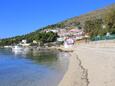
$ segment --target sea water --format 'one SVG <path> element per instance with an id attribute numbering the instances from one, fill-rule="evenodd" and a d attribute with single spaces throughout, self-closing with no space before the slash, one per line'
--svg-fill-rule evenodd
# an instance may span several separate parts
<path id="1" fill-rule="evenodd" d="M 58 86 L 59 83 L 63 77 L 65 72 L 66 72 L 68 65 L 68 59 L 69 55 L 67 53 L 54 51 L 53 52 L 51 51 L 43 52 L 45 51 L 35 53 L 32 51 L 31 51 L 27 53 L 14 53 L 9 49 L 0 49 L 0 86 Z"/>

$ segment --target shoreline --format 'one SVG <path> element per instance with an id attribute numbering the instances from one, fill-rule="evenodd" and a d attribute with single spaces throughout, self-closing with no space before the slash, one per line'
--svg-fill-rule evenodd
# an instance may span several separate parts
<path id="1" fill-rule="evenodd" d="M 114 64 L 115 58 L 114 59 L 115 53 L 115 40 L 111 40 L 113 41 L 99 41 L 86 43 L 82 43 L 78 45 L 75 44 L 73 47 L 69 48 L 64 48 L 63 46 L 57 47 L 49 47 L 44 49 L 49 49 L 54 50 L 52 49 L 58 50 L 62 52 L 66 52 L 71 55 L 68 57 L 69 61 L 68 68 L 65 73 L 63 77 L 60 81 L 58 85 L 59 86 L 106 86 L 114 86 L 115 84 L 114 80 L 115 80 L 113 76 L 114 76 L 115 68 L 114 69 L 115 62 Z"/>
<path id="2" fill-rule="evenodd" d="M 70 58 L 69 56 L 69 63 L 68 68 L 61 81 L 58 86 L 88 86 L 89 80 L 88 82 L 87 75 L 87 70 L 83 67 L 79 58 L 77 55 L 76 51 L 74 50 L 69 49 L 69 51 L 68 50 L 69 53 L 71 56 Z M 63 48 L 61 49 L 65 51 L 65 49 Z M 72 51 L 74 52 L 69 52 L 70 51 Z"/>
<path id="3" fill-rule="evenodd" d="M 115 62 L 114 64 L 115 58 L 114 59 L 115 53 L 115 40 L 110 40 L 112 41 L 102 41 L 86 43 L 81 44 L 77 45 L 74 45 L 73 48 L 66 49 L 62 48 L 64 47 L 58 48 L 65 51 L 67 51 L 70 53 L 71 57 L 69 59 L 69 64 L 68 69 L 65 74 L 63 78 L 59 84 L 58 86 L 106 86 L 115 86 L 115 80 L 114 76 L 115 68 L 114 69 Z M 70 52 L 68 51 L 72 51 L 74 52 Z"/>

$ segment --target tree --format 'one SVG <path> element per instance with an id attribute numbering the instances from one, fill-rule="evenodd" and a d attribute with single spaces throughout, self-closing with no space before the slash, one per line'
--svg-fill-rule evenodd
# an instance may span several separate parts
<path id="1" fill-rule="evenodd" d="M 94 20 L 89 20 L 85 22 L 84 29 L 85 27 L 85 33 L 88 33 L 91 37 L 99 35 L 102 35 L 107 32 L 103 32 L 102 26 L 103 22 L 102 19 L 92 19 Z"/>
<path id="2" fill-rule="evenodd" d="M 115 33 L 115 9 L 111 8 L 112 9 L 109 9 L 105 15 L 104 19 L 104 23 L 105 23 L 108 30 L 108 32 Z"/>
<path id="3" fill-rule="evenodd" d="M 57 33 L 50 32 L 46 33 L 47 32 L 43 32 L 38 35 L 38 40 L 39 40 L 44 43 L 52 42 L 56 41 L 57 37 L 58 37 Z"/>

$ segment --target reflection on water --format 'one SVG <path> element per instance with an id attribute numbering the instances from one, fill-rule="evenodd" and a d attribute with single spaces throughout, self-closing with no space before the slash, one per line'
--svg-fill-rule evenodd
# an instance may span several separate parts
<path id="1" fill-rule="evenodd" d="M 68 61 L 67 58 L 69 55 L 66 53 L 61 53 L 53 51 L 49 51 L 45 52 L 44 51 L 40 52 L 36 51 L 31 51 L 31 50 L 27 52 L 21 53 L 15 53 L 14 55 L 14 51 L 12 54 L 11 50 L 1 49 L 0 50 L 0 86 L 57 86 L 60 81 L 62 78 L 67 68 Z"/>
<path id="2" fill-rule="evenodd" d="M 59 52 L 50 50 L 41 51 L 35 50 L 26 49 L 25 51 L 25 49 L 22 51 L 14 51 L 12 52 L 16 55 L 14 56 L 22 56 L 27 59 L 30 59 L 36 62 L 37 63 L 42 64 L 46 64 L 46 65 L 55 63 L 56 61 L 57 63 L 58 57 Z"/>
<path id="3" fill-rule="evenodd" d="M 31 53 L 33 52 L 30 53 L 30 51 L 27 55 L 28 57 L 41 63 L 43 62 L 47 62 L 48 61 L 53 62 L 57 60 L 57 52 L 53 52 L 47 51 L 49 52 L 40 52 L 40 53 L 38 52 L 34 53 L 36 52 Z M 55 58 L 54 59 L 54 57 L 55 57 Z"/>
<path id="4" fill-rule="evenodd" d="M 12 48 L 12 52 L 16 55 L 22 55 L 20 54 L 24 55 L 28 54 L 31 50 L 31 49 L 27 47 L 23 48 L 25 47 L 14 46 L 16 47 Z"/>

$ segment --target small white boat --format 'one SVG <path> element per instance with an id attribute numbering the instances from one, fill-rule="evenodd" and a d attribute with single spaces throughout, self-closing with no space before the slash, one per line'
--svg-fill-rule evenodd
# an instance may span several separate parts
<path id="1" fill-rule="evenodd" d="M 12 52 L 17 55 L 18 54 L 26 54 L 31 50 L 27 47 L 25 47 L 18 45 L 12 47 Z"/>
<path id="2" fill-rule="evenodd" d="M 16 53 L 20 52 L 23 52 L 23 47 L 18 45 L 12 47 L 12 52 L 18 52 Z"/>

